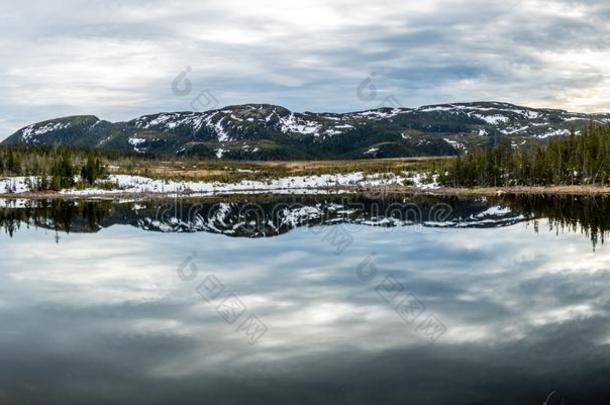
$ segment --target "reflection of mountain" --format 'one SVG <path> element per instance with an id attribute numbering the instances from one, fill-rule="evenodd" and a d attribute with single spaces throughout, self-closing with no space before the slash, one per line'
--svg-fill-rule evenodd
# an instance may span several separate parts
<path id="1" fill-rule="evenodd" d="M 528 196 L 484 198 L 469 198 L 426 196 L 388 196 L 379 199 L 356 195 L 352 196 L 275 196 L 222 200 L 162 200 L 126 203 L 69 201 L 33 201 L 14 204 L 7 202 L 0 210 L 0 227 L 10 235 L 24 225 L 66 232 L 96 232 L 103 228 L 118 224 L 131 225 L 148 231 L 165 232 L 208 232 L 237 237 L 265 237 L 279 235 L 299 227 L 340 224 L 386 227 L 417 226 L 443 228 L 474 228 L 507 226 L 524 221 L 534 221 L 534 229 L 538 226 L 536 218 L 549 218 L 552 227 L 570 231 L 582 231 L 596 245 L 610 229 L 610 219 L 606 214 L 610 209 L 610 198 L 583 196 Z"/>
<path id="2" fill-rule="evenodd" d="M 114 224 L 128 224 L 148 231 L 169 232 L 207 232 L 239 237 L 262 237 L 279 235 L 299 227 L 336 224 L 350 224 L 385 227 L 416 226 L 450 228 L 507 226 L 525 220 L 524 216 L 514 212 L 505 206 L 491 204 L 482 199 L 468 199 L 429 197 L 371 199 L 362 196 L 340 197 L 308 197 L 288 199 L 269 198 L 265 199 L 224 201 L 162 201 L 114 204 L 107 202 L 69 202 L 63 201 L 22 204 L 21 208 L 5 208 L 0 211 L 0 224 L 10 235 L 23 224 L 69 232 L 94 232 Z"/>
<path id="3" fill-rule="evenodd" d="M 399 199 L 374 200 L 361 198 L 344 198 L 339 199 L 284 201 L 254 202 L 235 202 L 231 203 L 168 205 L 161 206 L 156 217 L 147 217 L 138 220 L 138 225 L 144 229 L 165 232 L 195 232 L 200 231 L 224 234 L 234 236 L 259 237 L 279 235 L 298 227 L 335 224 L 352 224 L 383 227 L 418 226 L 447 228 L 458 227 L 488 227 L 509 225 L 521 221 L 524 217 L 501 207 L 489 207 L 481 200 L 433 199 L 429 198 L 409 200 Z"/>

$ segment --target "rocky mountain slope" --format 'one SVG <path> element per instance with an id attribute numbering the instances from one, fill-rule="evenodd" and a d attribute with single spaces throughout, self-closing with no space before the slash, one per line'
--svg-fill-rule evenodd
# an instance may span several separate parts
<path id="1" fill-rule="evenodd" d="M 538 141 L 579 131 L 590 122 L 610 123 L 610 114 L 584 114 L 552 109 L 537 109 L 496 102 L 479 102 L 436 105 L 416 108 L 385 108 L 349 113 L 296 113 L 280 106 L 261 104 L 248 104 L 201 112 L 180 112 L 146 115 L 127 122 L 110 123 L 93 116 L 73 116 L 36 123 L 21 129 L 6 139 L 3 143 L 51 144 L 84 146 L 142 153 L 158 153 L 234 159 L 354 158 L 435 155 L 451 155 L 480 146 L 491 145 L 506 137 L 516 144 Z"/>

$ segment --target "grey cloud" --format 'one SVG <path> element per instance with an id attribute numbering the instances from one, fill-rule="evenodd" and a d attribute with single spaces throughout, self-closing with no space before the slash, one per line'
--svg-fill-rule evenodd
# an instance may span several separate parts
<path id="1" fill-rule="evenodd" d="M 168 89 L 172 79 L 187 66 L 193 67 L 192 78 L 195 90 L 211 89 L 222 104 L 261 102 L 281 104 L 294 110 L 339 111 L 370 108 L 355 97 L 355 87 L 372 72 L 376 72 L 375 84 L 382 95 L 394 95 L 405 107 L 442 102 L 489 99 L 577 110 L 610 110 L 610 103 L 605 95 L 610 89 L 610 69 L 602 60 L 610 49 L 608 16 L 610 8 L 600 1 L 511 1 L 503 3 L 439 0 L 421 3 L 318 1 L 291 4 L 269 1 L 256 7 L 242 0 L 196 2 L 184 0 L 171 2 L 130 0 L 93 3 L 76 0 L 63 1 L 37 1 L 0 7 L 0 56 L 5 62 L 0 68 L 0 139 L 31 122 L 67 114 L 90 113 L 112 120 L 129 119 L 144 113 L 188 109 L 189 101 L 175 96 Z"/>

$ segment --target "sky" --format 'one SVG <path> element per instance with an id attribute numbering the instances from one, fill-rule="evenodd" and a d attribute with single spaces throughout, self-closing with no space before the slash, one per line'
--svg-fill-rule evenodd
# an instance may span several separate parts
<path id="1" fill-rule="evenodd" d="M 0 1 L 0 140 L 29 123 L 68 115 L 91 114 L 112 121 L 128 120 L 144 114 L 166 111 L 204 110 L 232 104 L 255 103 L 279 104 L 295 111 L 344 112 L 393 105 L 411 107 L 439 103 L 490 100 L 587 112 L 610 112 L 610 3 L 603 1 L 534 0 L 491 2 L 486 0 L 438 0 L 416 1 L 311 0 L 301 1 L 259 0 L 110 0 L 104 1 L 60 0 Z"/>

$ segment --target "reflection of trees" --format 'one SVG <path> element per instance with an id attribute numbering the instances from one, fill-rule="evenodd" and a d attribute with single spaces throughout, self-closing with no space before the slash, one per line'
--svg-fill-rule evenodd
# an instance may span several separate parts
<path id="1" fill-rule="evenodd" d="M 585 233 L 590 238 L 594 246 L 603 241 L 605 234 L 610 228 L 610 218 L 606 214 L 610 208 L 610 197 L 572 196 L 506 196 L 489 199 L 428 196 L 388 196 L 382 199 L 373 199 L 360 195 L 356 196 L 260 196 L 256 198 L 246 198 L 168 201 L 164 200 L 141 202 L 136 207 L 135 203 L 116 204 L 110 201 L 32 201 L 29 206 L 21 208 L 0 207 L 0 227 L 11 236 L 23 226 L 32 226 L 64 232 L 94 232 L 113 224 L 128 224 L 152 231 L 194 232 L 198 231 L 222 233 L 233 236 L 257 237 L 278 235 L 287 232 L 296 227 L 343 223 L 361 223 L 382 226 L 444 223 L 476 227 L 509 225 L 520 221 L 518 214 L 523 214 L 525 218 L 549 218 L 554 229 Z M 476 221 L 479 215 L 494 205 L 509 206 L 514 212 L 489 221 L 489 217 L 483 217 L 484 221 Z M 313 207 L 318 215 L 307 216 L 307 212 Z M 537 222 L 532 220 L 537 229 Z"/>
<path id="2" fill-rule="evenodd" d="M 590 238 L 594 248 L 600 241 L 603 245 L 605 236 L 610 229 L 610 198 L 603 196 L 575 196 L 569 195 L 561 196 L 523 195 L 522 196 L 504 197 L 500 200 L 516 211 L 520 212 L 529 217 L 540 218 L 548 218 L 553 229 L 564 231 L 580 232 Z M 538 223 L 534 221 L 535 230 L 538 230 Z"/>
<path id="3" fill-rule="evenodd" d="M 8 207 L 0 208 L 0 227 L 11 236 L 23 226 L 29 226 L 40 227 L 68 233 L 74 230 L 78 231 L 91 232 L 99 229 L 104 219 L 109 214 L 113 203 L 106 201 L 95 202 L 54 200 L 56 201 L 34 201 L 31 205 L 21 208 L 14 208 Z"/>
<path id="4" fill-rule="evenodd" d="M 20 208 L 0 208 L 0 226 L 11 236 L 22 226 L 35 226 L 65 232 L 94 232 L 105 226 L 116 224 L 129 224 L 148 230 L 161 230 L 154 222 L 166 225 L 170 231 L 219 231 L 229 235 L 254 237 L 279 235 L 299 226 L 310 226 L 335 223 L 357 223 L 371 219 L 376 220 L 387 218 L 419 225 L 428 221 L 441 221 L 456 213 L 467 215 L 466 211 L 471 210 L 475 204 L 468 200 L 427 196 L 414 197 L 390 196 L 383 199 L 373 199 L 362 196 L 297 196 L 293 197 L 261 196 L 254 199 L 241 198 L 226 200 L 162 200 L 141 202 L 135 211 L 133 203 L 117 204 L 107 201 L 31 201 L 28 206 Z M 304 212 L 313 207 L 319 210 L 319 215 L 310 217 L 295 215 L 300 210 Z M 478 210 L 486 205 L 478 201 Z"/>
<path id="5" fill-rule="evenodd" d="M 26 216 L 22 210 L 18 210 L 6 208 L 2 208 L 0 211 L 0 228 L 4 229 L 4 231 L 12 237 L 17 230 L 19 229 L 22 222 Z"/>

